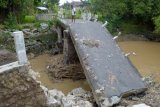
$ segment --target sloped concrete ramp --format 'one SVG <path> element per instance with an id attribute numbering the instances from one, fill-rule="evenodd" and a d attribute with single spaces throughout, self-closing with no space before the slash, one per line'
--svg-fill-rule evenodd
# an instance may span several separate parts
<path id="1" fill-rule="evenodd" d="M 112 38 L 111 34 L 104 28 L 103 28 L 101 24 L 97 22 L 83 21 L 78 21 L 75 23 L 71 23 L 67 21 L 63 21 L 61 22 L 69 28 L 70 35 L 81 63 L 83 67 L 87 80 L 88 81 L 93 92 L 97 103 L 102 107 L 106 107 L 111 106 L 119 102 L 122 96 L 126 95 L 133 93 L 138 93 L 143 91 L 146 89 L 144 84 L 141 79 L 141 77 L 137 70 L 123 53 L 117 44 Z"/>

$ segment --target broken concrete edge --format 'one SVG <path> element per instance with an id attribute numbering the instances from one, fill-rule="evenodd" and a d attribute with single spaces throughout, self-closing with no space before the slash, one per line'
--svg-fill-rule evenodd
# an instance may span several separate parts
<path id="1" fill-rule="evenodd" d="M 13 69 L 25 66 L 26 66 L 30 63 L 24 64 L 19 64 L 19 62 L 17 61 L 15 62 L 14 62 L 0 66 L 0 74 L 3 74 L 5 72 L 9 72 Z"/>
<path id="2" fill-rule="evenodd" d="M 135 90 L 131 90 L 125 93 L 124 93 L 120 96 L 113 96 L 109 98 L 105 98 L 101 97 L 99 98 L 100 102 L 99 100 L 101 107 L 109 107 L 114 105 L 120 103 L 121 99 L 124 97 L 126 97 L 130 95 L 141 93 L 147 90 L 147 88 L 142 88 L 144 89 Z"/>

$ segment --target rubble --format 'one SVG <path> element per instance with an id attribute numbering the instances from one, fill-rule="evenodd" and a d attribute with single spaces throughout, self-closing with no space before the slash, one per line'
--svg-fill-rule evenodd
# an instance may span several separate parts
<path id="1" fill-rule="evenodd" d="M 147 105 L 143 103 L 141 104 L 134 105 L 132 106 L 128 106 L 131 107 L 152 107 Z"/>
<path id="2" fill-rule="evenodd" d="M 2 65 L 16 61 L 16 57 L 15 53 L 11 53 L 10 51 L 4 49 L 0 49 L 0 65 Z"/>
<path id="3" fill-rule="evenodd" d="M 45 23 L 41 23 L 40 25 L 40 29 L 44 31 L 48 30 L 49 26 L 49 25 Z"/>
<path id="4" fill-rule="evenodd" d="M 66 97 L 65 96 L 62 100 L 63 104 L 63 107 L 93 107 L 93 105 L 88 101 L 81 100 L 77 100 L 74 96 L 70 95 Z"/>
<path id="5" fill-rule="evenodd" d="M 51 90 L 48 90 L 46 87 L 42 86 L 41 87 L 44 91 L 45 94 L 47 98 L 47 105 L 50 107 L 62 107 L 62 99 L 64 96 L 64 94 L 62 92 L 55 89 Z"/>
<path id="6" fill-rule="evenodd" d="M 74 89 L 66 96 L 60 91 L 56 90 L 58 89 L 48 90 L 46 87 L 42 86 L 40 87 L 43 89 L 45 94 L 47 98 L 47 105 L 50 107 L 93 107 L 93 101 L 90 100 L 93 100 L 92 95 L 91 93 L 86 91 L 81 88 Z"/>
<path id="7" fill-rule="evenodd" d="M 86 91 L 81 88 L 78 88 L 73 90 L 65 97 L 63 97 L 62 102 L 64 107 L 93 107 L 93 101 L 91 101 L 92 98 L 93 100 L 92 95 L 91 93 Z"/>
<path id="8" fill-rule="evenodd" d="M 83 90 L 85 89 L 79 88 L 75 88 L 77 89 L 73 89 L 70 93 L 69 91 L 68 95 L 72 95 L 76 97 L 77 99 L 82 100 L 87 100 L 93 102 L 93 98 L 92 100 L 93 97 L 91 92 L 87 91 Z"/>

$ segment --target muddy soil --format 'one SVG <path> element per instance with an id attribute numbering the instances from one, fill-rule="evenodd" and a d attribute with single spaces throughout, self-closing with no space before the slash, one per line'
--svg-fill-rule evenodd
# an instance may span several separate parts
<path id="1" fill-rule="evenodd" d="M 9 51 L 4 49 L 0 49 L 0 65 L 2 65 L 16 61 L 16 54 L 13 53 Z"/>
<path id="2" fill-rule="evenodd" d="M 46 99 L 45 95 L 43 91 L 40 87 L 40 84 L 39 84 L 28 75 L 28 69 L 16 68 L 14 69 L 9 71 L 2 74 L 0 74 L 0 107 L 46 107 Z"/>

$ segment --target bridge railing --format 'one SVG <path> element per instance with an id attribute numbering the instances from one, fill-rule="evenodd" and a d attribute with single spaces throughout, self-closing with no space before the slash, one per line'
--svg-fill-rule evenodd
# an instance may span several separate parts
<path id="1" fill-rule="evenodd" d="M 37 14 L 36 18 L 37 20 L 50 21 L 54 19 L 55 17 L 56 19 L 56 15 L 54 14 Z"/>

